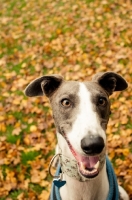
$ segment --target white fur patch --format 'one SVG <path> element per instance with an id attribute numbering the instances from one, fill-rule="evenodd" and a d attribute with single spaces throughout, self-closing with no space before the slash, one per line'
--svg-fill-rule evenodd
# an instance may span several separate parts
<path id="1" fill-rule="evenodd" d="M 78 95 L 80 100 L 79 107 L 79 112 L 73 125 L 72 124 L 72 129 L 67 135 L 68 138 L 71 144 L 76 151 L 80 153 L 83 153 L 81 147 L 81 140 L 89 134 L 94 134 L 102 136 L 102 137 L 104 140 L 105 143 L 106 139 L 105 133 L 101 126 L 99 121 L 98 114 L 94 111 L 94 107 L 92 102 L 91 99 L 91 94 L 83 83 L 80 83 L 80 86 Z"/>

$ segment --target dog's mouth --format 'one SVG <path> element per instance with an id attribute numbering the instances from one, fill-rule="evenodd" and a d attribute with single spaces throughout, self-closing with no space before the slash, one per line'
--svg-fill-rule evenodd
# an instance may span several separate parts
<path id="1" fill-rule="evenodd" d="M 64 135 L 64 136 L 66 140 L 68 145 L 71 152 L 75 158 L 78 164 L 78 172 L 83 176 L 87 178 L 92 178 L 96 177 L 99 173 L 100 164 L 99 155 L 94 156 L 90 156 L 86 155 L 87 156 L 82 155 L 75 151 L 65 134 Z"/>
<path id="2" fill-rule="evenodd" d="M 76 152 L 73 148 L 69 141 L 67 140 L 68 145 L 70 149 L 78 164 L 78 170 L 81 175 L 87 178 L 92 178 L 96 177 L 99 173 L 99 169 L 100 165 L 99 156 L 84 156 Z"/>
<path id="3" fill-rule="evenodd" d="M 82 176 L 86 177 L 87 178 L 93 178 L 97 176 L 99 172 L 99 168 L 100 164 L 99 157 L 97 156 L 77 156 L 76 158 L 78 162 L 78 169 Z"/>

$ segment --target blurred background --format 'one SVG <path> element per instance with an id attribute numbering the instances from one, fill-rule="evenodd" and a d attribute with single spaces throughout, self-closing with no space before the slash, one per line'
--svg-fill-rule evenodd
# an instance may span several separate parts
<path id="1" fill-rule="evenodd" d="M 111 96 L 111 108 L 112 112 L 107 131 L 108 145 L 108 152 L 109 156 L 112 161 L 119 183 L 126 189 L 132 200 L 132 4 L 130 0 L 55 0 L 1 0 L 0 3 L 0 200 L 47 200 L 51 185 L 51 179 L 48 174 L 48 169 L 49 163 L 53 155 L 56 142 L 55 128 L 49 103 L 47 97 L 29 98 L 25 97 L 23 92 L 28 83 L 39 76 L 56 73 L 62 75 L 67 80 L 90 80 L 93 75 L 98 72 L 113 71 L 123 76 L 128 82 L 129 88 L 121 93 L 117 92 Z"/>

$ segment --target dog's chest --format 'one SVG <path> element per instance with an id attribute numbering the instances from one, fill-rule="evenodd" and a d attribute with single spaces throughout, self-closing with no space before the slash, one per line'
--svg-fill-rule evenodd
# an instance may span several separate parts
<path id="1" fill-rule="evenodd" d="M 60 193 L 62 200 L 106 200 L 107 198 L 108 193 L 109 189 L 108 183 L 107 176 L 104 176 L 104 181 L 105 183 L 102 187 L 102 185 L 99 179 L 101 178 L 97 177 L 98 178 L 91 181 L 84 182 L 80 182 L 76 180 L 69 177 L 65 176 L 65 180 L 68 181 L 68 184 L 67 184 L 61 188 L 60 189 Z M 104 174 L 104 171 L 101 172 Z"/>

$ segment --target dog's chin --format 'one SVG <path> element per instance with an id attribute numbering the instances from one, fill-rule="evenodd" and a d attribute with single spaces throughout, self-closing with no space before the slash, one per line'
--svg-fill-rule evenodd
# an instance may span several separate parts
<path id="1" fill-rule="evenodd" d="M 96 177 L 99 173 L 100 164 L 99 157 L 97 156 L 80 156 L 78 160 L 77 158 L 78 162 L 78 170 L 80 174 L 86 178 L 92 178 Z"/>

